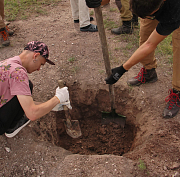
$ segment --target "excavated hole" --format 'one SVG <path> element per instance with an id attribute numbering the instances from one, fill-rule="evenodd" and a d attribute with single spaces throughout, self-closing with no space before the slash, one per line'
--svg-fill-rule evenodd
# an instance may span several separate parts
<path id="1" fill-rule="evenodd" d="M 132 150 L 132 146 L 136 133 L 137 128 L 135 124 L 134 125 L 136 114 L 138 113 L 136 107 L 133 107 L 132 100 L 128 94 L 128 90 L 121 90 L 115 87 L 116 112 L 127 117 L 126 124 L 124 128 L 117 124 L 111 122 L 105 125 L 102 124 L 102 116 L 101 111 L 111 111 L 110 100 L 109 94 L 108 90 L 101 89 L 97 90 L 89 89 L 82 90 L 77 86 L 73 86 L 69 88 L 71 94 L 70 95 L 71 100 L 73 109 L 70 113 L 73 120 L 79 120 L 80 125 L 82 133 L 81 137 L 75 139 L 70 137 L 66 132 L 62 121 L 59 117 L 65 118 L 63 111 L 56 113 L 57 120 L 57 135 L 58 133 L 57 141 L 57 145 L 62 147 L 72 152 L 72 153 L 88 155 L 99 154 L 99 155 L 106 154 L 122 155 L 127 152 Z"/>
<path id="2" fill-rule="evenodd" d="M 81 87 L 77 84 L 72 84 L 74 85 L 69 86 L 71 104 L 73 109 L 70 111 L 71 119 L 74 120 L 78 120 L 81 128 L 82 133 L 81 137 L 75 139 L 67 135 L 65 128 L 64 123 L 61 119 L 65 119 L 64 111 L 55 112 L 51 113 L 51 119 L 49 118 L 47 119 L 51 121 L 53 116 L 56 122 L 52 125 L 48 125 L 46 122 L 43 126 L 39 124 L 35 131 L 38 135 L 51 142 L 59 146 L 76 154 L 92 155 L 97 154 L 101 155 L 104 154 L 112 154 L 120 156 L 132 150 L 133 150 L 133 145 L 137 130 L 138 127 L 135 124 L 136 115 L 140 112 L 135 106 L 133 108 L 133 99 L 129 95 L 129 90 L 121 89 L 117 87 L 114 89 L 115 93 L 115 97 L 116 113 L 126 116 L 126 123 L 124 128 L 117 124 L 111 122 L 105 125 L 102 124 L 102 115 L 101 111 L 111 112 L 111 106 L 110 101 L 109 90 L 104 88 L 91 87 L 91 86 Z"/>

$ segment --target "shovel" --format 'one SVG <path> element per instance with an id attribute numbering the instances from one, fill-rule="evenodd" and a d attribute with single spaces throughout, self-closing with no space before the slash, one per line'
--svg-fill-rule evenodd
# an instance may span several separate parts
<path id="1" fill-rule="evenodd" d="M 67 134 L 73 138 L 77 138 L 81 136 L 82 135 L 80 127 L 79 122 L 78 120 L 71 120 L 71 118 L 68 107 L 65 105 L 63 105 L 63 107 L 65 114 L 66 119 L 63 119 L 65 127 Z M 58 80 L 58 84 L 59 88 L 63 88 L 64 86 L 64 82 L 62 80 Z"/>
<path id="2" fill-rule="evenodd" d="M 102 11 L 100 6 L 94 9 L 97 23 L 98 31 L 101 43 L 102 50 L 105 66 L 107 76 L 110 77 L 112 73 L 111 70 L 110 64 L 109 55 L 107 44 L 106 36 L 103 22 Z M 120 124 L 121 127 L 124 128 L 126 120 L 126 117 L 121 115 L 117 114 L 115 110 L 115 102 L 114 89 L 113 85 L 110 84 L 109 87 L 110 98 L 111 106 L 111 112 L 102 112 L 102 123 L 105 124 L 110 123 L 108 122 L 113 122 L 119 124 Z"/>

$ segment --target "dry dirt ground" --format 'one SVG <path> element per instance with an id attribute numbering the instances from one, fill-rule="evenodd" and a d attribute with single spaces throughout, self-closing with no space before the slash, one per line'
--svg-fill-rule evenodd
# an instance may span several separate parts
<path id="1" fill-rule="evenodd" d="M 30 41 L 35 40 L 40 40 L 45 42 L 49 46 L 50 52 L 50 57 L 56 64 L 54 67 L 47 64 L 38 72 L 29 75 L 34 85 L 33 99 L 37 101 L 46 101 L 53 96 L 57 85 L 57 80 L 63 79 L 69 88 L 71 103 L 73 108 L 70 113 L 72 118 L 79 120 L 82 132 L 82 136 L 78 139 L 74 139 L 67 135 L 62 121 L 65 117 L 64 112 L 51 112 L 39 120 L 32 122 L 26 127 L 14 138 L 8 139 L 4 135 L 0 136 L 0 176 L 9 177 L 20 177 L 24 176 L 45 177 L 69 176 L 84 177 L 88 176 L 127 177 L 142 177 L 146 176 L 155 177 L 176 177 L 180 176 L 180 114 L 173 118 L 168 120 L 162 118 L 162 112 L 165 105 L 165 99 L 168 95 L 168 91 L 171 87 L 172 67 L 162 56 L 158 58 L 158 66 L 157 71 L 159 80 L 155 83 L 151 84 L 142 85 L 138 87 L 129 87 L 126 83 L 127 79 L 136 75 L 142 66 L 139 64 L 130 69 L 114 86 L 115 90 L 116 112 L 126 116 L 126 124 L 124 129 L 114 123 L 102 124 L 101 111 L 111 111 L 109 98 L 108 87 L 104 81 L 106 75 L 105 70 L 98 33 L 84 33 L 79 31 L 79 25 L 73 23 L 69 1 L 62 0 L 56 7 L 47 6 L 47 11 L 51 13 L 47 16 L 32 17 L 27 20 L 11 22 L 10 27 L 15 30 L 14 36 L 10 38 L 11 42 L 11 46 L 4 48 L 0 48 L 1 60 L 17 55 L 21 53 L 25 44 Z M 131 50 L 125 50 L 128 41 L 134 38 L 134 34 L 130 35 L 127 39 L 112 35 L 110 31 L 106 29 L 107 40 L 108 44 L 112 67 L 118 66 L 128 59 L 136 48 L 136 46 L 132 46 Z M 119 19 L 119 13 L 109 9 L 116 8 L 114 1 L 111 1 L 110 4 L 102 8 L 104 18 L 112 20 L 118 23 Z M 96 24 L 96 21 L 91 22 Z"/>

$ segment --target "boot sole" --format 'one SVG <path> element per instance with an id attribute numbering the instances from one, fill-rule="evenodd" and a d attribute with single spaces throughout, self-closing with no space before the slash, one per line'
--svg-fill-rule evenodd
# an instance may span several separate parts
<path id="1" fill-rule="evenodd" d="M 142 82 L 138 82 L 138 83 L 133 85 L 129 83 L 126 83 L 130 86 L 138 86 L 142 84 L 153 83 L 157 81 L 159 79 L 157 78 L 154 80 L 143 83 Z"/>

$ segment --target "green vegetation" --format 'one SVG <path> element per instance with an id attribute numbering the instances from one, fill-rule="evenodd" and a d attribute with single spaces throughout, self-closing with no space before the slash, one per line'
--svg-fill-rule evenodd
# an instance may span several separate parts
<path id="1" fill-rule="evenodd" d="M 112 28 L 116 28 L 119 26 L 113 21 L 112 21 L 108 18 L 103 20 L 105 30 L 106 29 L 111 30 Z"/>
<path id="2" fill-rule="evenodd" d="M 105 72 L 105 70 L 99 70 L 100 75 L 101 74 L 104 74 Z"/>
<path id="3" fill-rule="evenodd" d="M 47 10 L 44 8 L 47 6 L 53 6 L 57 3 L 61 1 L 61 0 L 26 0 L 4 0 L 5 8 L 5 12 L 6 20 L 9 21 L 13 21 L 19 19 L 26 19 L 32 15 L 33 14 L 37 16 L 40 14 L 41 15 L 45 15 L 47 14 Z"/>
<path id="4" fill-rule="evenodd" d="M 73 66 L 71 70 L 72 72 L 72 73 L 76 74 L 79 68 L 77 67 L 79 66 L 74 66 L 74 68 Z"/>
<path id="5" fill-rule="evenodd" d="M 170 35 L 163 40 L 157 47 L 155 54 L 157 55 L 161 55 L 162 56 L 166 59 L 168 59 L 168 60 L 171 64 L 173 60 L 173 54 L 172 39 L 172 34 Z"/>
<path id="6" fill-rule="evenodd" d="M 90 11 L 90 16 L 93 16 L 94 14 L 94 10 Z"/>
<path id="7" fill-rule="evenodd" d="M 116 12 L 117 10 L 117 8 L 110 8 L 110 12 Z"/>
<path id="8" fill-rule="evenodd" d="M 144 171 L 145 169 L 146 171 L 146 166 L 143 160 L 139 159 L 139 166 L 138 164 L 139 169 Z"/>
<path id="9" fill-rule="evenodd" d="M 69 58 L 68 61 L 72 63 L 75 61 L 75 57 L 73 56 Z"/>

